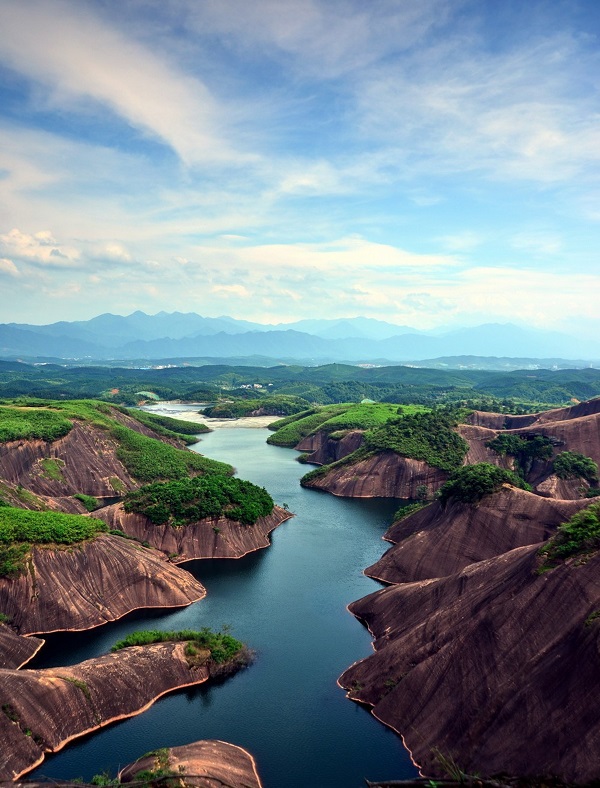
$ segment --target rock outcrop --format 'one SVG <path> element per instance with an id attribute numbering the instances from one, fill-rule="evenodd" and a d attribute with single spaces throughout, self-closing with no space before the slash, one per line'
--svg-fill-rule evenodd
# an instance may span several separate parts
<path id="1" fill-rule="evenodd" d="M 375 716 L 401 734 L 415 759 L 427 775 L 443 775 L 442 759 L 457 764 L 463 771 L 487 776 L 502 773 L 523 776 L 556 775 L 570 782 L 584 783 L 597 779 L 600 724 L 595 701 L 600 685 L 600 554 L 572 560 L 542 574 L 536 573 L 540 562 L 537 545 L 517 549 L 466 568 L 449 577 L 391 586 L 352 604 L 349 609 L 367 625 L 375 637 L 375 654 L 349 668 L 339 680 L 352 698 L 372 707 Z"/>
<path id="2" fill-rule="evenodd" d="M 542 542 L 551 536 L 559 525 L 567 520 L 576 512 L 588 505 L 590 501 L 554 500 L 544 498 L 505 484 L 498 493 L 484 497 L 477 505 L 450 501 L 445 506 L 436 501 L 391 526 L 383 538 L 395 544 L 376 563 L 365 570 L 365 574 L 388 583 L 403 583 L 451 575 L 469 565 L 501 554 L 518 547 Z"/>
<path id="3" fill-rule="evenodd" d="M 385 451 L 351 464 L 345 464 L 331 468 L 327 474 L 301 483 L 307 487 L 324 490 L 338 496 L 351 497 L 380 497 L 417 498 L 417 487 L 426 486 L 431 493 L 438 489 L 448 478 L 448 474 L 421 461 L 401 456 L 392 451 Z"/>
<path id="4" fill-rule="evenodd" d="M 20 636 L 3 623 L 0 623 L 0 668 L 17 669 L 23 666 L 35 656 L 44 643 L 44 640 L 37 638 Z"/>
<path id="5" fill-rule="evenodd" d="M 339 439 L 331 438 L 329 432 L 322 430 L 305 437 L 294 449 L 307 453 L 306 462 L 319 465 L 329 464 L 347 456 L 359 448 L 363 442 L 364 431 L 352 430 Z"/>
<path id="6" fill-rule="evenodd" d="M 22 634 L 46 633 L 63 630 L 82 630 L 91 628 L 119 618 L 133 610 L 144 608 L 185 606 L 204 597 L 205 589 L 192 575 L 169 562 L 163 554 L 143 547 L 138 542 L 103 533 L 94 540 L 62 549 L 33 547 L 26 572 L 15 578 L 0 578 L 0 610 L 9 617 L 12 625 Z"/>
<path id="7" fill-rule="evenodd" d="M 72 429 L 65 437 L 53 442 L 38 440 L 22 440 L 0 443 L 0 477 L 14 485 L 20 485 L 35 494 L 57 498 L 82 493 L 94 496 L 114 496 L 116 492 L 134 489 L 137 485 L 116 456 L 117 444 L 107 431 L 87 422 L 74 421 Z M 56 463 L 55 473 L 49 473 L 43 463 L 50 459 Z M 30 509 L 24 501 L 21 505 Z"/>
<path id="8" fill-rule="evenodd" d="M 71 740 L 118 720 L 140 713 L 161 696 L 173 690 L 205 682 L 211 675 L 210 663 L 190 667 L 184 653 L 185 643 L 164 643 L 130 648 L 71 666 L 40 670 L 0 670 L 0 742 L 0 779 L 15 779 L 41 763 L 46 753 L 58 751 Z"/>
<path id="9" fill-rule="evenodd" d="M 170 556 L 175 564 L 195 559 L 218 558 L 239 558 L 249 553 L 270 546 L 269 535 L 274 529 L 293 515 L 282 507 L 275 507 L 270 515 L 259 518 L 254 525 L 247 525 L 225 518 L 217 518 L 205 519 L 192 524 L 175 528 L 168 524 L 154 525 L 147 517 L 133 513 L 125 513 L 122 504 L 115 504 L 93 512 L 93 516 L 103 520 L 113 529 L 118 529 L 141 542 L 146 542 Z"/>
<path id="10" fill-rule="evenodd" d="M 136 776 L 142 771 L 153 771 L 159 768 L 166 768 L 175 773 L 185 786 L 195 786 L 199 788 L 258 788 L 262 787 L 253 757 L 245 750 L 235 745 L 217 740 L 208 740 L 177 747 L 167 748 L 161 752 L 159 757 L 152 754 L 144 756 L 122 770 L 119 774 L 120 783 L 128 783 L 136 780 Z"/>

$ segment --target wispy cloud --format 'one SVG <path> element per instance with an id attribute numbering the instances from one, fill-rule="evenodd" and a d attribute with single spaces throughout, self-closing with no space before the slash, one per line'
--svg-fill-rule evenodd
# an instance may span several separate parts
<path id="1" fill-rule="evenodd" d="M 228 143 L 226 124 L 218 103 L 200 79 L 191 76 L 108 24 L 87 5 L 61 0 L 5 0 L 0 7 L 0 43 L 3 62 L 48 89 L 45 99 L 50 108 L 68 107 L 76 111 L 78 102 L 93 101 L 115 113 L 140 131 L 166 143 L 187 163 L 241 162 L 249 158 Z"/>

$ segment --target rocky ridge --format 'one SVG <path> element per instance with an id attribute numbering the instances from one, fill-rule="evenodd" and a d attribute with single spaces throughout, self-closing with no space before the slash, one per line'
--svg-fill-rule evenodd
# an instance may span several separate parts
<path id="1" fill-rule="evenodd" d="M 132 647 L 71 666 L 40 670 L 0 670 L 0 738 L 4 744 L 0 751 L 0 779 L 16 779 L 43 761 L 46 753 L 58 751 L 73 739 L 100 728 L 110 723 L 142 712 L 161 696 L 173 690 L 202 683 L 223 671 L 222 666 L 213 667 L 209 661 L 191 666 L 185 656 L 185 642 Z"/>

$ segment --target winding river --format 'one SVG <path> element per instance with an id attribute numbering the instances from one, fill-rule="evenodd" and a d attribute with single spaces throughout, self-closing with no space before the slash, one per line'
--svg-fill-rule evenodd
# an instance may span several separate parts
<path id="1" fill-rule="evenodd" d="M 267 488 L 277 503 L 286 503 L 296 516 L 274 531 L 271 547 L 237 560 L 194 561 L 184 565 L 208 588 L 205 600 L 177 611 L 142 611 L 90 632 L 52 635 L 31 667 L 71 664 L 106 652 L 117 639 L 138 628 L 174 629 L 229 626 L 232 633 L 257 651 L 254 665 L 220 684 L 183 691 L 166 696 L 144 713 L 75 742 L 48 760 L 28 777 L 88 778 L 106 770 L 113 776 L 118 768 L 152 749 L 208 738 L 222 739 L 243 746 L 255 756 L 264 788 L 360 788 L 365 780 L 407 779 L 417 773 L 398 737 L 374 719 L 367 710 L 346 699 L 335 681 L 346 667 L 371 653 L 370 634 L 345 610 L 348 603 L 381 587 L 362 574 L 362 569 L 375 561 L 386 547 L 381 538 L 398 503 L 390 500 L 348 500 L 301 488 L 298 481 L 307 468 L 295 461 L 296 452 L 267 445 L 267 430 L 238 428 L 214 430 L 193 448 L 210 457 L 234 464 L 240 476 Z"/>

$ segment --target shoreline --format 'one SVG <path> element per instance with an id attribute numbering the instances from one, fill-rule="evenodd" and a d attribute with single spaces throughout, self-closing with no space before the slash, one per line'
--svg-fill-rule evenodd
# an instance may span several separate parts
<path id="1" fill-rule="evenodd" d="M 202 413 L 185 409 L 178 409 L 178 407 L 185 404 L 174 401 L 163 401 L 150 406 L 143 406 L 145 411 L 151 413 L 158 413 L 189 422 L 194 423 L 202 424 L 206 426 L 210 429 L 237 428 L 264 428 L 283 417 L 279 416 L 268 416 L 242 417 L 235 419 L 223 419 L 206 417 Z"/>

